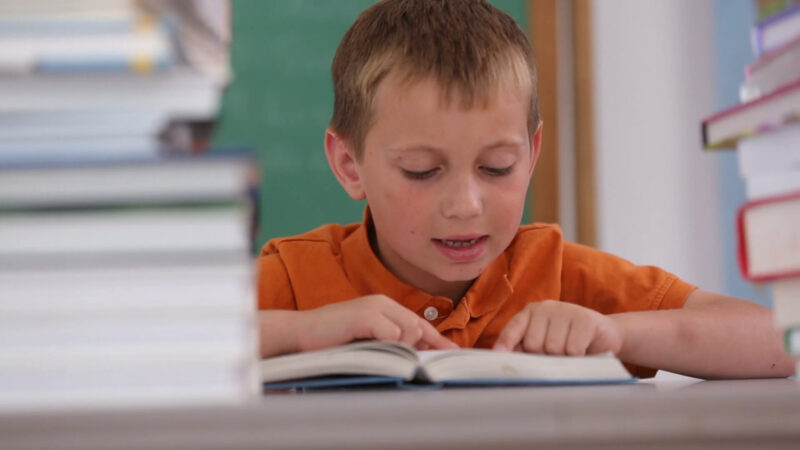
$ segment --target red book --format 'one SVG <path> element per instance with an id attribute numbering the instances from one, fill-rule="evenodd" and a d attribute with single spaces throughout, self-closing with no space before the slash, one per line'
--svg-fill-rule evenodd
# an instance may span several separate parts
<path id="1" fill-rule="evenodd" d="M 780 128 L 786 124 L 800 120 L 800 78 L 767 95 L 722 111 L 702 121 L 702 134 L 703 146 L 708 149 L 733 147 L 742 138 L 771 131 Z"/>
<path id="2" fill-rule="evenodd" d="M 792 41 L 778 49 L 765 55 L 745 68 L 745 80 L 740 87 L 740 98 L 741 102 L 747 102 L 768 94 L 794 81 L 800 74 L 800 35 Z"/>
<path id="3" fill-rule="evenodd" d="M 785 194 L 749 202 L 743 205 L 738 212 L 737 224 L 738 232 L 738 254 L 741 272 L 746 279 L 758 282 L 796 277 L 800 277 L 800 192 L 791 192 Z"/>

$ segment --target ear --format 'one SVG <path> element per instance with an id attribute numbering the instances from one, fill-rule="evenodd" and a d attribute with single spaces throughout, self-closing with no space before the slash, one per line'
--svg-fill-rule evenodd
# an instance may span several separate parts
<path id="1" fill-rule="evenodd" d="M 355 158 L 355 154 L 349 143 L 330 128 L 326 128 L 325 143 L 324 141 L 326 156 L 329 164 L 335 176 L 346 192 L 354 199 L 358 201 L 363 200 L 366 196 L 363 188 L 360 174 L 358 168 L 358 163 Z"/>
<path id="2" fill-rule="evenodd" d="M 532 145 L 531 154 L 532 155 L 529 170 L 529 175 L 531 175 L 535 167 L 537 161 L 540 154 L 541 146 L 541 141 L 543 129 L 543 121 L 539 121 L 535 134 L 533 135 L 531 145 Z"/>

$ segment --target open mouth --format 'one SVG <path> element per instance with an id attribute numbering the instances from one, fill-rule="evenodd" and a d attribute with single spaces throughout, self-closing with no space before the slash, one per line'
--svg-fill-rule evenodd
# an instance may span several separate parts
<path id="1" fill-rule="evenodd" d="M 445 245 L 449 247 L 458 248 L 462 248 L 471 246 L 477 243 L 481 239 L 485 237 L 478 237 L 473 239 L 465 240 L 450 240 L 442 239 L 438 241 Z"/>
<path id="2" fill-rule="evenodd" d="M 476 258 L 482 254 L 486 247 L 486 243 L 488 239 L 488 235 L 484 235 L 466 239 L 432 239 L 436 247 L 443 255 L 452 260 L 458 262 L 464 262 L 472 260 Z"/>

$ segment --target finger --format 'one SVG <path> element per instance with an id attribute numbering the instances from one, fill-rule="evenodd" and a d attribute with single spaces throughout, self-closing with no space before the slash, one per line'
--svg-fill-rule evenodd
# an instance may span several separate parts
<path id="1" fill-rule="evenodd" d="M 406 320 L 402 323 L 398 324 L 401 329 L 401 335 L 398 340 L 410 346 L 415 346 L 421 339 L 424 332 L 420 323 L 420 319 L 415 316 Z"/>
<path id="2" fill-rule="evenodd" d="M 384 303 L 383 313 L 388 319 L 399 325 L 402 330 L 404 330 L 403 337 L 404 341 L 410 345 L 418 347 L 422 347 L 427 346 L 433 349 L 458 349 L 458 345 L 443 336 L 427 321 L 421 318 L 405 307 L 394 301 Z M 411 331 L 416 329 L 420 331 Z"/>
<path id="3" fill-rule="evenodd" d="M 367 330 L 368 336 L 361 336 L 364 338 L 372 338 L 383 341 L 389 341 L 398 342 L 403 333 L 401 327 L 384 315 L 378 314 L 369 322 Z"/>
<path id="4" fill-rule="evenodd" d="M 543 314 L 540 312 L 539 314 L 533 313 L 529 324 L 521 343 L 523 351 L 531 353 L 545 353 L 545 340 L 548 333 L 551 319 L 549 315 Z"/>
<path id="5" fill-rule="evenodd" d="M 410 311 L 390 298 L 382 295 L 377 295 L 370 298 L 370 302 L 371 306 L 377 314 L 371 317 L 370 326 L 380 326 L 380 330 L 373 330 L 380 332 L 385 339 L 403 343 L 413 346 L 418 342 L 422 334 L 422 330 L 418 325 L 418 317 Z M 381 317 L 376 324 L 372 324 L 375 316 Z M 393 335 L 395 330 L 397 330 L 397 336 Z M 388 323 L 394 324 L 392 327 L 386 324 Z"/>
<path id="6" fill-rule="evenodd" d="M 550 355 L 564 355 L 565 351 L 567 338 L 572 320 L 561 318 L 551 318 L 548 325 L 547 334 L 544 340 L 544 352 Z"/>
<path id="7" fill-rule="evenodd" d="M 423 319 L 419 319 L 422 332 L 422 336 L 419 342 L 428 346 L 433 349 L 442 349 L 444 350 L 457 349 L 460 347 L 449 339 L 443 336 L 429 323 Z"/>
<path id="8" fill-rule="evenodd" d="M 581 356 L 585 355 L 595 333 L 595 328 L 593 322 L 585 320 L 575 320 L 571 325 L 567 339 L 565 350 L 567 355 L 576 356 Z"/>
<path id="9" fill-rule="evenodd" d="M 525 335 L 530 319 L 530 312 L 527 308 L 512 317 L 501 332 L 496 341 L 493 348 L 494 350 L 503 351 L 510 351 L 520 343 Z"/>

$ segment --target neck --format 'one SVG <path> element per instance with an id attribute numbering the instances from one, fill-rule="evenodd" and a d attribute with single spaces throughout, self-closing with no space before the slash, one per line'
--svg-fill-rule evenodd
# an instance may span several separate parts
<path id="1" fill-rule="evenodd" d="M 385 267 L 400 280 L 430 295 L 448 298 L 454 302 L 454 308 L 464 296 L 475 280 L 457 281 L 444 281 L 426 272 L 416 269 L 414 273 L 406 274 L 402 273 L 394 268 L 382 257 L 375 231 L 374 226 L 369 226 L 368 231 L 369 242 L 372 250 Z"/>

